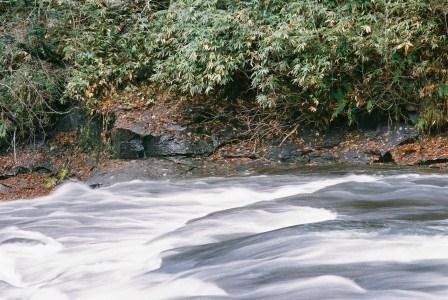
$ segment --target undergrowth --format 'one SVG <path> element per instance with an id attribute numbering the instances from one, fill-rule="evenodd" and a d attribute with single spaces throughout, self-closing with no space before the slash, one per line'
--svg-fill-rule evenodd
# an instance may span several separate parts
<path id="1" fill-rule="evenodd" d="M 144 86 L 157 86 L 184 96 L 212 99 L 227 104 L 240 101 L 259 105 L 253 111 L 254 116 L 261 116 L 267 124 L 270 113 L 276 119 L 283 118 L 290 130 L 303 125 L 311 125 L 325 128 L 337 121 L 352 126 L 357 123 L 361 115 L 379 111 L 396 121 L 406 121 L 410 115 L 417 115 L 416 125 L 422 132 L 444 127 L 448 120 L 448 2 L 433 0 L 344 0 L 340 1 L 308 0 L 295 1 L 277 0 L 266 1 L 192 0 L 159 1 L 129 0 L 57 0 L 23 1 L 0 1 L 0 137 L 11 138 L 13 132 L 25 138 L 48 126 L 65 102 L 76 101 L 95 113 L 105 101 L 113 102 L 124 91 L 144 90 Z"/>

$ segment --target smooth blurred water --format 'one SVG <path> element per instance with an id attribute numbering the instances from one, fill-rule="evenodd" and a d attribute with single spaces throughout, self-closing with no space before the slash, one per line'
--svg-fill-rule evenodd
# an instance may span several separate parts
<path id="1" fill-rule="evenodd" d="M 377 173 L 372 175 L 287 175 L 246 177 L 226 179 L 218 178 L 171 182 L 153 182 L 133 181 L 94 191 L 79 183 L 65 184 L 49 197 L 0 204 L 0 299 L 78 299 L 83 300 L 96 299 L 317 299 L 448 299 L 448 176 L 407 174 L 391 175 Z"/>

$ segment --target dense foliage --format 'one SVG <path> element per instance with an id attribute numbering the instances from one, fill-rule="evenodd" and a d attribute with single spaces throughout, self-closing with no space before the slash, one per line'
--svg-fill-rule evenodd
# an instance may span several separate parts
<path id="1" fill-rule="evenodd" d="M 116 0 L 61 0 L 21 1 L 0 1 L 1 26 L 0 35 L 0 136 L 16 130 L 26 134 L 38 126 L 44 127 L 62 100 L 76 100 L 95 111 L 104 99 L 111 99 L 122 90 L 151 83 L 182 94 L 207 96 L 222 101 L 235 97 L 259 103 L 261 109 L 281 106 L 297 117 L 290 122 L 304 122 L 326 126 L 336 119 L 345 119 L 350 124 L 356 123 L 359 112 L 383 111 L 394 120 L 404 120 L 409 112 L 418 112 L 417 125 L 423 130 L 444 126 L 448 119 L 448 2 L 435 0 L 305 0 L 297 1 L 275 0 L 176 0 L 172 1 Z"/>
<path id="2" fill-rule="evenodd" d="M 154 24 L 158 27 L 151 38 L 158 48 L 152 79 L 192 94 L 205 93 L 224 87 L 233 81 L 245 78 L 254 92 L 259 103 L 264 106 L 271 106 L 283 101 L 294 104 L 290 109 L 299 110 L 302 115 L 317 122 L 326 124 L 339 115 L 344 114 L 350 123 L 356 122 L 356 112 L 360 110 L 372 111 L 376 108 L 390 112 L 394 118 L 400 118 L 406 106 L 419 108 L 422 116 L 419 125 L 426 128 L 432 125 L 442 125 L 446 120 L 446 88 L 448 57 L 446 16 L 448 5 L 439 2 L 402 0 L 396 1 L 318 1 L 314 0 L 292 1 L 196 1 L 178 1 L 168 10 L 158 15 Z"/>
<path id="3" fill-rule="evenodd" d="M 52 115 L 58 114 L 56 109 L 62 101 L 63 77 L 64 71 L 62 63 L 53 55 L 51 42 L 47 41 L 45 37 L 47 29 L 41 25 L 45 18 L 40 16 L 40 11 L 38 7 L 27 9 L 16 3 L 0 4 L 0 138 L 5 138 L 10 132 L 15 138 L 16 133 L 31 138 L 37 133 L 42 133 Z"/>

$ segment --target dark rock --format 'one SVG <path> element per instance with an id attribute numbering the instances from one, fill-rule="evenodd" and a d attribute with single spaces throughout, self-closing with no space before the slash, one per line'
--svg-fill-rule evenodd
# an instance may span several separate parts
<path id="1" fill-rule="evenodd" d="M 33 172 L 32 167 L 28 166 L 16 166 L 13 168 L 8 172 L 5 175 L 9 177 L 13 177 L 17 176 L 21 174 L 25 174 Z"/>
<path id="2" fill-rule="evenodd" d="M 177 138 L 164 135 L 158 136 L 147 135 L 143 138 L 143 142 L 145 153 L 147 157 L 188 156 L 188 157 L 203 156 L 207 156 L 213 154 L 214 148 L 212 144 L 204 140 L 195 141 L 189 138 Z"/>
<path id="3" fill-rule="evenodd" d="M 100 183 L 92 183 L 88 185 L 89 187 L 89 188 L 93 189 L 97 189 L 101 187 L 103 185 Z"/>
<path id="4" fill-rule="evenodd" d="M 79 143 L 85 150 L 89 150 L 93 149 L 101 144 L 101 134 L 103 129 L 102 126 L 102 116 L 94 116 L 87 119 L 84 125 L 81 129 L 79 139 Z"/>
<path id="5" fill-rule="evenodd" d="M 300 164 L 306 164 L 310 163 L 311 159 L 309 155 L 305 154 L 301 156 L 296 158 L 295 161 L 296 162 Z"/>
<path id="6" fill-rule="evenodd" d="M 131 129 L 119 128 L 114 128 L 111 135 L 111 140 L 114 157 L 124 159 L 135 159 L 147 157 L 163 157 L 186 156 L 190 157 L 205 156 L 211 155 L 214 150 L 212 143 L 203 139 L 198 140 L 183 132 L 177 136 L 165 135 L 156 136 L 151 134 L 140 125 Z"/>
<path id="7" fill-rule="evenodd" d="M 341 154 L 340 159 L 342 162 L 350 164 L 360 164 L 365 165 L 370 164 L 371 160 L 371 154 L 360 150 L 351 150 Z"/>
<path id="8" fill-rule="evenodd" d="M 378 129 L 379 134 L 378 137 L 381 141 L 382 145 L 377 149 L 379 152 L 381 157 L 385 155 L 389 152 L 394 148 L 398 146 L 413 142 L 417 139 L 419 135 L 418 131 L 414 128 L 410 126 L 402 125 L 396 125 L 392 127 L 381 126 Z"/>
<path id="9" fill-rule="evenodd" d="M 45 161 L 40 163 L 32 166 L 32 172 L 41 173 L 45 173 L 49 174 L 53 173 L 53 166 L 51 162 L 52 161 L 47 160 Z"/>
<path id="10" fill-rule="evenodd" d="M 119 158 L 180 157 L 189 157 L 208 156 L 215 150 L 211 138 L 204 134 L 207 130 L 203 126 L 192 124 L 189 128 L 175 122 L 166 122 L 154 119 L 154 115 L 151 112 L 142 112 L 133 112 L 123 113 L 116 116 L 115 128 L 112 129 L 111 140 L 114 157 Z"/>
<path id="11" fill-rule="evenodd" d="M 409 111 L 408 113 L 407 111 L 407 117 L 410 123 L 414 125 L 416 124 L 419 116 L 418 112 L 413 112 Z"/>
<path id="12" fill-rule="evenodd" d="M 436 159 L 420 160 L 418 163 L 418 165 L 424 166 L 428 166 L 436 164 L 439 164 L 448 163 L 448 158 L 444 157 L 441 157 Z"/>
<path id="13" fill-rule="evenodd" d="M 114 146 L 116 141 L 117 143 L 121 142 L 127 142 L 134 139 L 139 139 L 141 138 L 139 134 L 129 129 L 123 128 L 114 128 L 111 133 L 111 140 Z"/>
<path id="14" fill-rule="evenodd" d="M 141 136 L 138 134 L 128 129 L 120 128 L 114 128 L 111 134 L 111 141 L 112 145 L 113 157 L 121 159 L 133 159 L 144 158 L 145 154 Z"/>
<path id="15" fill-rule="evenodd" d="M 393 163 L 394 161 L 393 157 L 392 156 L 391 152 L 387 151 L 389 152 L 387 152 L 380 156 L 378 160 L 374 161 L 376 163 Z"/>
<path id="16" fill-rule="evenodd" d="M 378 126 L 378 124 L 384 124 L 388 121 L 388 116 L 386 112 L 379 110 L 375 110 L 371 112 L 361 111 L 361 112 L 357 114 L 356 123 L 358 129 L 363 130 L 375 130 Z"/>
<path id="17" fill-rule="evenodd" d="M 101 142 L 101 134 L 103 130 L 103 121 L 104 119 L 102 115 L 89 115 L 84 111 L 80 109 L 76 108 L 64 116 L 55 124 L 50 132 L 50 135 L 55 135 L 62 132 L 68 132 L 77 131 L 77 144 L 85 150 L 91 150 L 98 146 Z"/>
<path id="18" fill-rule="evenodd" d="M 398 146 L 401 145 L 414 142 L 418 138 L 419 134 L 417 130 L 411 126 L 403 125 L 398 125 L 390 126 L 382 125 L 378 126 L 376 130 L 363 130 L 359 132 L 363 135 L 365 144 L 361 144 L 357 145 L 358 150 L 351 151 L 344 153 L 341 157 L 344 162 L 351 163 L 394 163 L 394 159 L 392 156 L 392 150 Z M 372 160 L 372 156 L 376 156 L 377 160 Z"/>
<path id="19" fill-rule="evenodd" d="M 334 164 L 338 162 L 338 158 L 333 155 L 334 154 L 328 153 L 317 153 L 313 152 L 308 155 L 309 157 L 309 163 L 313 165 L 323 166 L 331 164 Z"/>
<path id="20" fill-rule="evenodd" d="M 79 109 L 75 109 L 69 113 L 59 120 L 55 125 L 53 129 L 56 132 L 69 132 L 75 130 L 81 129 L 86 123 L 86 117 L 84 113 Z"/>
<path id="21" fill-rule="evenodd" d="M 327 149 L 335 147 L 339 145 L 343 140 L 345 133 L 345 131 L 341 129 L 336 128 L 330 130 L 326 132 L 322 132 L 310 130 L 303 130 L 300 134 L 300 136 L 306 144 L 313 148 L 317 150 L 322 149 Z"/>
<path id="22" fill-rule="evenodd" d="M 125 142 L 121 142 L 119 148 L 119 154 L 120 158 L 127 159 L 136 159 L 143 158 L 145 153 L 144 152 L 144 148 L 142 144 L 141 140 L 136 139 Z"/>
<path id="23" fill-rule="evenodd" d="M 268 151 L 265 156 L 267 159 L 280 162 L 284 162 L 299 161 L 303 159 L 302 157 L 304 153 L 300 148 L 299 150 L 298 146 L 292 143 L 285 143 L 285 144 L 278 146 L 272 146 Z"/>
<path id="24" fill-rule="evenodd" d="M 50 161 L 46 161 L 42 162 L 33 162 L 29 165 L 22 165 L 16 166 L 10 169 L 3 174 L 0 175 L 0 180 L 4 180 L 8 178 L 17 176 L 23 174 L 34 173 L 32 172 L 41 173 L 45 173 L 49 174 L 53 173 L 53 170 L 52 165 Z"/>
<path id="25" fill-rule="evenodd" d="M 213 133 L 211 136 L 212 142 L 214 147 L 217 148 L 222 146 L 240 140 L 239 136 L 235 133 L 234 129 L 230 128 L 227 128 L 223 129 L 218 132 Z"/>

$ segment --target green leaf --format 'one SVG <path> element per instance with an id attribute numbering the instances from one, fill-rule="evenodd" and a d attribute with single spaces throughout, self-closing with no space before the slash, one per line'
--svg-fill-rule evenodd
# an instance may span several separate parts
<path id="1" fill-rule="evenodd" d="M 57 185 L 58 181 L 57 178 L 52 176 L 53 177 L 46 178 L 43 183 L 43 185 L 47 188 L 53 188 Z"/>
<path id="2" fill-rule="evenodd" d="M 58 172 L 56 176 L 59 181 L 63 180 L 67 178 L 69 174 L 69 169 L 65 164 Z"/>
<path id="3" fill-rule="evenodd" d="M 372 112 L 374 108 L 374 104 L 373 101 L 369 100 L 367 103 L 366 108 L 369 113 L 370 113 Z"/>
<path id="4" fill-rule="evenodd" d="M 342 92 L 339 89 L 338 91 L 334 93 L 334 96 L 337 101 L 338 101 L 338 105 L 332 115 L 331 120 L 332 121 L 336 118 L 341 114 L 343 113 L 346 107 L 347 103 L 343 96 Z"/>
<path id="5" fill-rule="evenodd" d="M 442 99 L 443 98 L 445 97 L 448 96 L 448 85 L 446 85 L 442 83 L 439 88 L 438 93 L 439 91 L 439 95 Z"/>
<path id="6" fill-rule="evenodd" d="M 7 129 L 5 125 L 4 124 L 0 122 L 0 138 L 2 138 L 6 137 L 7 133 Z"/>
<path id="7" fill-rule="evenodd" d="M 349 125 L 354 125 L 352 124 L 356 123 L 356 109 L 352 107 L 349 107 L 347 112 L 348 122 L 349 120 Z"/>

